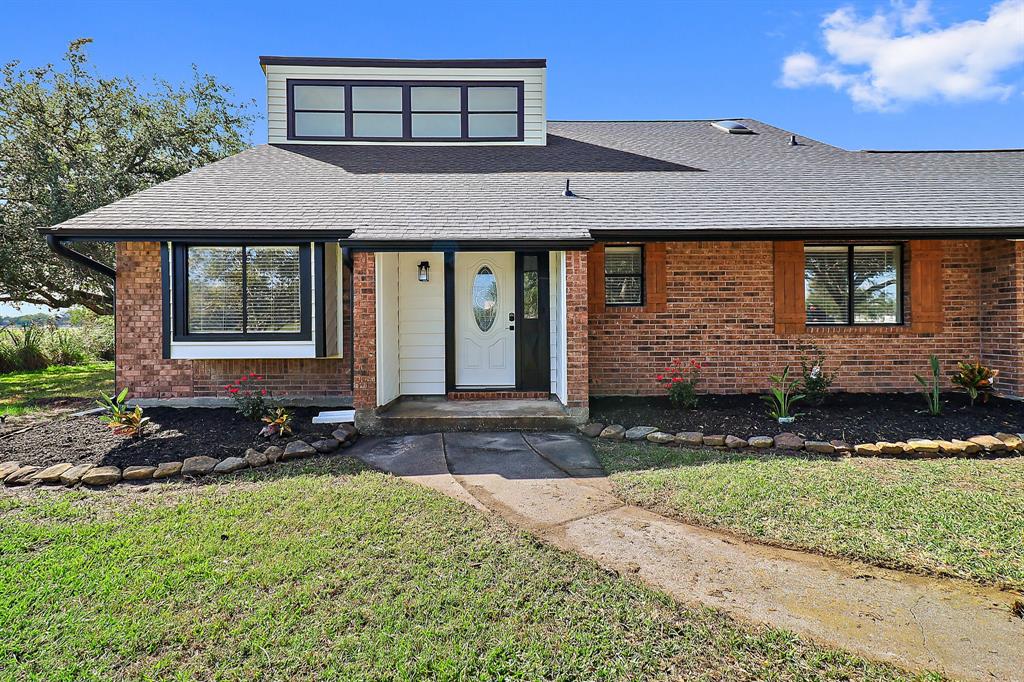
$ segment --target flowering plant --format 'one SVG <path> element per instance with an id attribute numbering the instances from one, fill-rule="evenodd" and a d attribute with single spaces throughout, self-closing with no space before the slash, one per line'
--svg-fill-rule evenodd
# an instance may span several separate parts
<path id="1" fill-rule="evenodd" d="M 995 379 L 1000 372 L 983 365 L 979 362 L 962 361 L 958 363 L 958 371 L 952 375 L 951 382 L 965 390 L 968 394 L 972 407 L 980 396 L 982 403 L 987 403 L 989 395 L 993 390 Z"/>
<path id="2" fill-rule="evenodd" d="M 808 402 L 819 406 L 824 403 L 830 388 L 836 377 L 836 372 L 827 372 L 824 367 L 825 363 L 825 354 L 819 347 L 811 345 L 810 350 L 811 358 L 801 357 L 802 378 L 799 384 L 798 389 L 805 397 Z"/>
<path id="3" fill-rule="evenodd" d="M 271 411 L 271 397 L 266 388 L 257 383 L 265 378 L 254 373 L 250 373 L 241 377 L 231 384 L 225 385 L 224 389 L 235 402 L 237 412 L 252 421 L 259 421 Z"/>
<path id="4" fill-rule="evenodd" d="M 293 416 L 290 411 L 282 407 L 278 407 L 273 413 L 262 417 L 262 421 L 266 424 L 261 431 L 260 436 L 267 437 L 278 436 L 282 437 L 293 433 L 292 426 Z"/>
<path id="5" fill-rule="evenodd" d="M 688 409 L 697 408 L 698 400 L 696 389 L 700 379 L 701 363 L 692 359 L 685 366 L 680 359 L 675 359 L 665 368 L 664 372 L 657 375 L 656 379 L 666 390 L 671 403 L 677 408 Z"/>

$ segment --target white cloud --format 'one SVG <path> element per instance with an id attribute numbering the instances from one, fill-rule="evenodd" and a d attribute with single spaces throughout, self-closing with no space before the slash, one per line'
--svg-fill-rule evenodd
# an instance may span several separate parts
<path id="1" fill-rule="evenodd" d="M 791 53 L 783 62 L 781 84 L 792 89 L 825 84 L 845 93 L 858 105 L 879 110 L 892 109 L 909 102 L 938 99 L 955 101 L 1006 98 L 1014 93 L 1016 87 L 1000 80 L 1006 70 L 1024 63 L 1024 0 L 1004 0 L 992 6 L 986 19 L 965 21 L 945 27 L 937 26 L 931 14 L 928 0 L 919 0 L 911 6 L 896 1 L 890 10 L 861 19 L 851 7 L 843 7 L 826 16 L 821 25 L 827 60 L 806 52 Z"/>

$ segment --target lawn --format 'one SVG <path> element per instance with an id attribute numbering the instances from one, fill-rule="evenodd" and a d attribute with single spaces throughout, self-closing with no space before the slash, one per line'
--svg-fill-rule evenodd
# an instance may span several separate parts
<path id="1" fill-rule="evenodd" d="M 52 366 L 44 370 L 0 374 L 0 415 L 21 415 L 38 409 L 47 404 L 68 399 L 93 398 L 101 391 L 113 392 L 114 362 L 98 362 L 84 365 L 70 366 Z"/>
<path id="2" fill-rule="evenodd" d="M 352 460 L 319 458 L 251 472 L 205 485 L 159 484 L 146 491 L 123 485 L 104 493 L 39 490 L 0 493 L 0 678 L 61 680 L 192 679 L 247 680 L 272 679 L 448 680 L 517 679 L 577 680 L 724 679 L 820 680 L 900 679 L 900 672 L 769 629 L 742 625 L 712 611 L 680 606 L 661 594 L 600 569 L 595 564 L 545 546 L 501 522 L 433 492 L 359 467 Z"/>
<path id="3" fill-rule="evenodd" d="M 960 577 L 1020 589 L 1024 588 L 1024 458 L 907 460 L 856 458 L 839 459 L 727 452 L 705 449 L 685 449 L 598 443 L 598 457 L 610 473 L 616 495 L 630 502 L 701 525 L 726 528 L 767 543 L 800 548 L 887 566 Z"/>

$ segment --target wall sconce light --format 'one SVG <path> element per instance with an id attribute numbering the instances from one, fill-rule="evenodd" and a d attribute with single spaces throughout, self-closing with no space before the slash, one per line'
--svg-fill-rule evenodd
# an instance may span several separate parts
<path id="1" fill-rule="evenodd" d="M 418 266 L 418 281 L 423 282 L 429 282 L 429 270 L 430 266 L 428 261 L 421 261 Z"/>

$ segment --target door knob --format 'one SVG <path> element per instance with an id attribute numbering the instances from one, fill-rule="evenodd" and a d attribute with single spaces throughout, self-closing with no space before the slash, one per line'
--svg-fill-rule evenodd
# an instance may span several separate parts
<path id="1" fill-rule="evenodd" d="M 514 322 L 515 320 L 515 314 L 514 312 L 510 312 L 508 316 L 509 323 L 510 322 Z"/>

